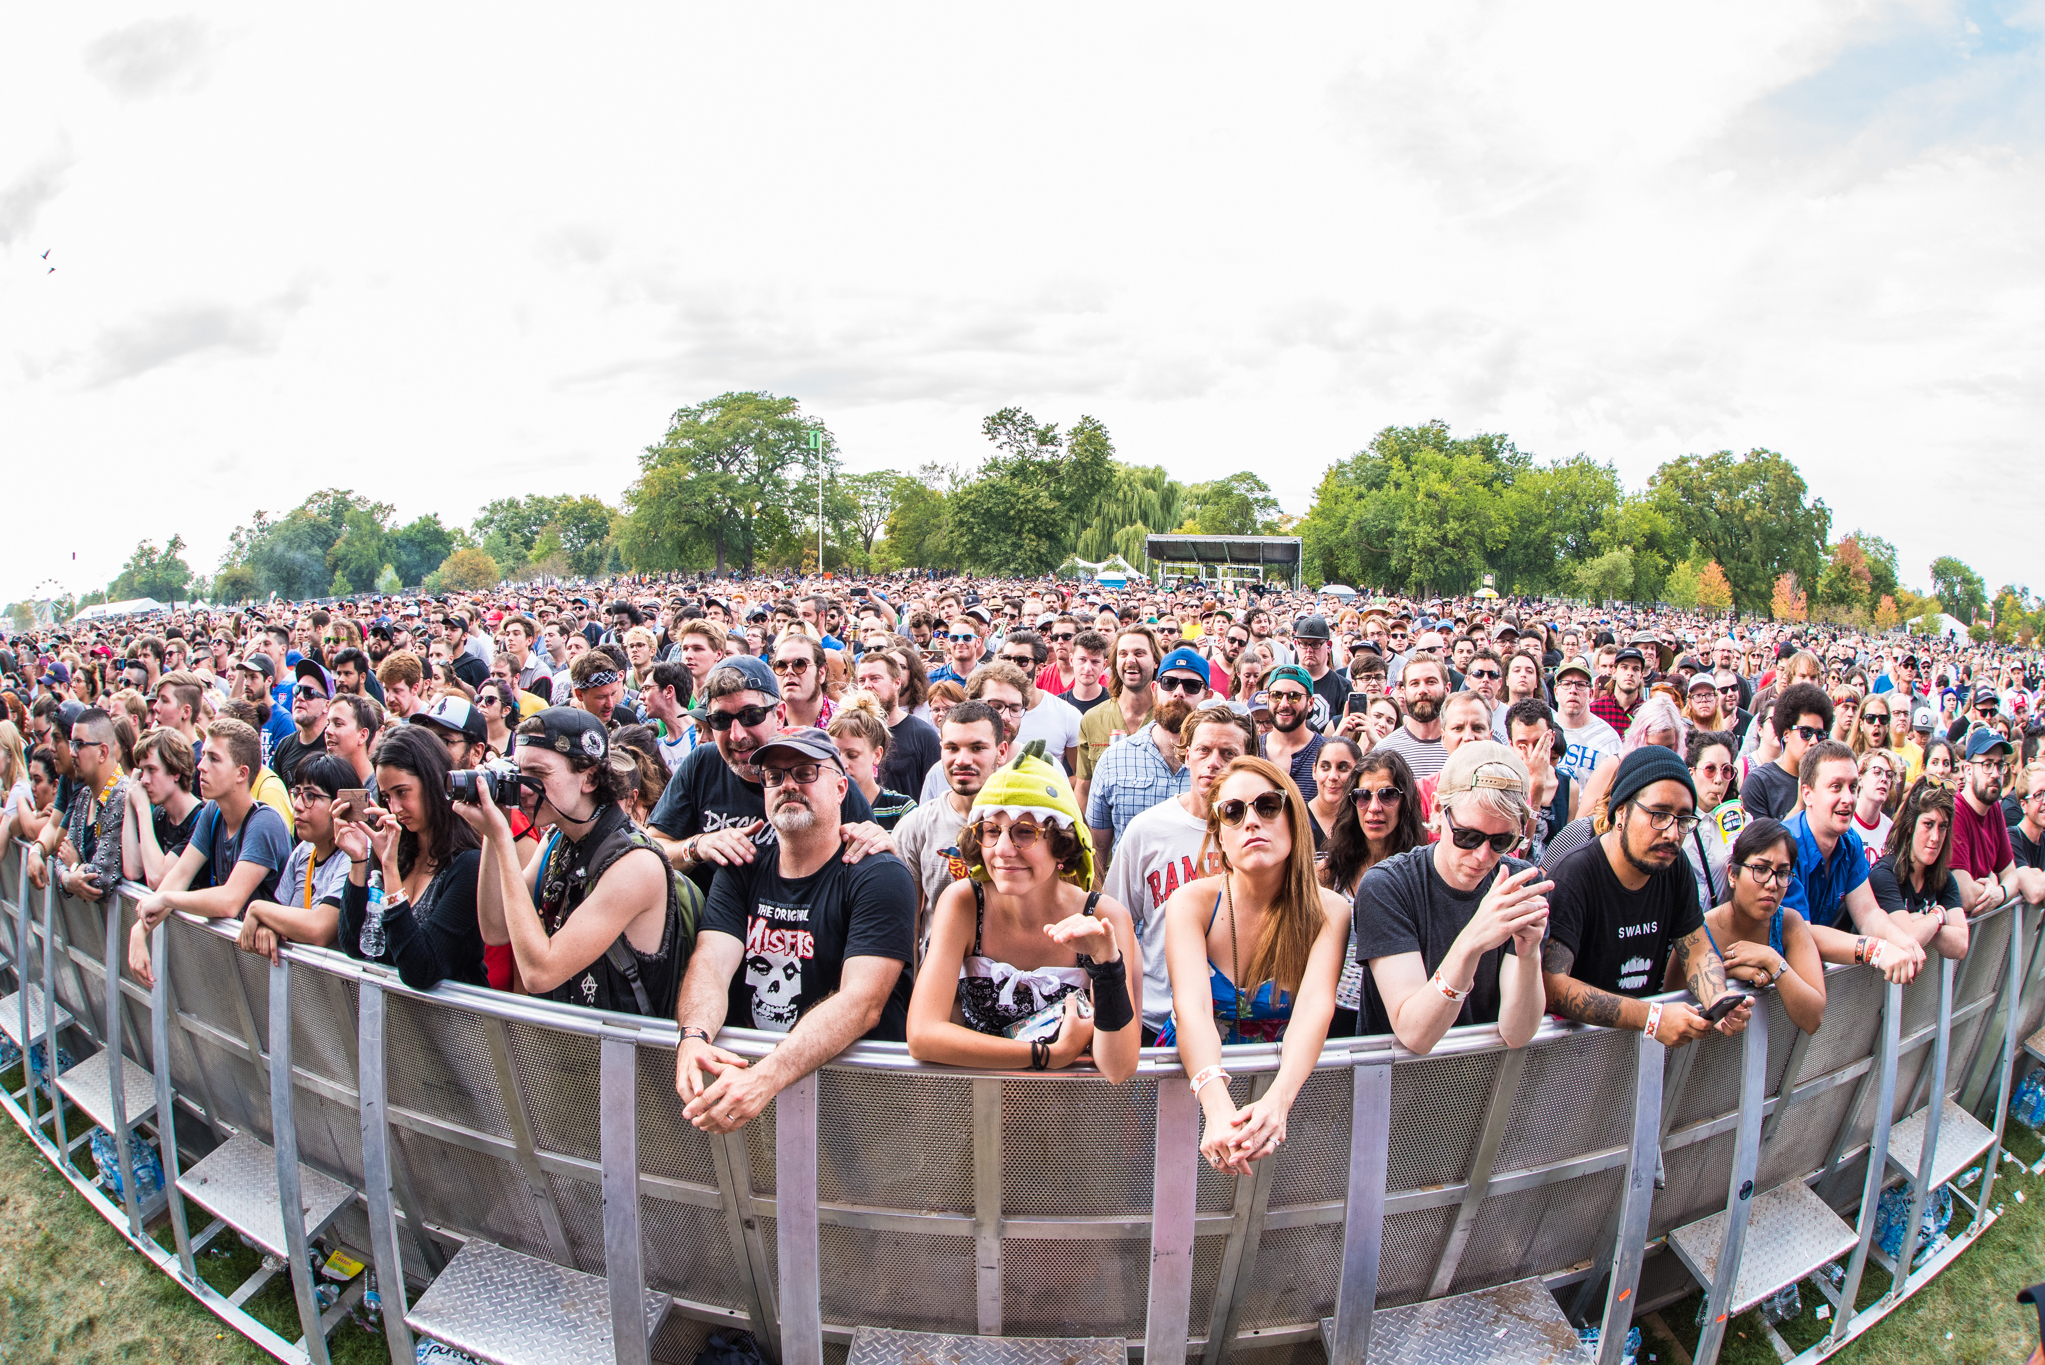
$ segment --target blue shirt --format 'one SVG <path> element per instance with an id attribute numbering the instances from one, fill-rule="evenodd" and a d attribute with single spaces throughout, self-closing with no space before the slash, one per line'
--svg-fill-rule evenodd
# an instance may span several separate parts
<path id="1" fill-rule="evenodd" d="M 1135 733 L 1109 746 L 1096 764 L 1089 789 L 1086 819 L 1091 828 L 1111 829 L 1118 844 L 1129 822 L 1138 814 L 1191 790 L 1191 769 L 1182 764 L 1176 773 L 1169 769 L 1152 738 L 1153 723 L 1147 723 Z"/>
<path id="2" fill-rule="evenodd" d="M 934 685 L 941 682 L 949 681 L 958 683 L 963 687 L 967 681 L 965 677 L 959 674 L 948 665 L 926 675 L 929 684 Z"/>
<path id="3" fill-rule="evenodd" d="M 1845 897 L 1868 880 L 1869 866 L 1864 846 L 1857 832 L 1850 828 L 1841 836 L 1829 859 L 1823 857 L 1809 825 L 1808 813 L 1801 810 L 1784 822 L 1796 842 L 1796 869 L 1780 905 L 1798 911 L 1808 923 L 1834 928 L 1841 917 Z"/>

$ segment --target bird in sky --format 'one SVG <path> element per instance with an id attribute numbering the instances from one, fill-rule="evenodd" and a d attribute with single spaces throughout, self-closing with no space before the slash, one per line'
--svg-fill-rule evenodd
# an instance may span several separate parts
<path id="1" fill-rule="evenodd" d="M 46 249 L 42 254 L 42 258 L 46 263 L 52 249 Z M 55 273 L 56 267 L 51 265 L 45 273 Z"/>

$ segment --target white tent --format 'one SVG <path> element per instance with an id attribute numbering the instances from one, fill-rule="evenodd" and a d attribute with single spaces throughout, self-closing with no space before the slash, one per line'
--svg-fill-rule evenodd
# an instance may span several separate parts
<path id="1" fill-rule="evenodd" d="M 167 611 L 166 605 L 151 598 L 144 597 L 116 602 L 96 604 L 79 611 L 73 619 L 83 621 L 97 620 Z"/>

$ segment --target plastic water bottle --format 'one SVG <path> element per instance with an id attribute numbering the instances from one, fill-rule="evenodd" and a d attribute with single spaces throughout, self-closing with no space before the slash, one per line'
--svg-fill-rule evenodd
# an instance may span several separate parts
<path id="1" fill-rule="evenodd" d="M 384 891 L 380 871 L 372 868 L 367 878 L 367 905 L 358 945 L 363 958 L 379 961 L 385 954 L 386 938 L 383 920 Z"/>

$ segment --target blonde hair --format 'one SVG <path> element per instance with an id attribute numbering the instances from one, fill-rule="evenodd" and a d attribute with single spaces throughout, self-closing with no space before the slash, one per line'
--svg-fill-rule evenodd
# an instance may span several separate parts
<path id="1" fill-rule="evenodd" d="M 24 738 L 19 728 L 10 720 L 0 720 L 0 793 L 11 790 L 15 784 L 26 776 L 27 762 Z"/>
<path id="2" fill-rule="evenodd" d="M 1214 793 L 1238 773 L 1252 773 L 1284 795 L 1292 847 L 1286 874 L 1246 966 L 1236 964 L 1243 979 L 1235 982 L 1238 994 L 1251 995 L 1267 980 L 1286 993 L 1296 993 L 1304 978 L 1311 950 L 1324 924 L 1308 810 L 1296 784 L 1280 769 L 1266 759 L 1247 755 L 1233 760 L 1213 785 Z M 1209 844 L 1217 851 L 1225 876 L 1232 870 L 1220 835 L 1223 828 L 1217 802 L 1210 801 L 1202 860 Z"/>
<path id="3" fill-rule="evenodd" d="M 879 754 L 887 748 L 890 735 L 882 709 L 872 693 L 865 690 L 854 690 L 841 699 L 826 732 L 835 739 L 842 734 L 850 734 L 861 738 Z"/>

